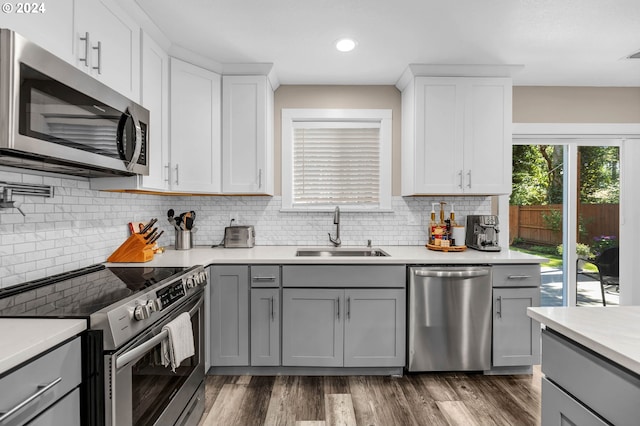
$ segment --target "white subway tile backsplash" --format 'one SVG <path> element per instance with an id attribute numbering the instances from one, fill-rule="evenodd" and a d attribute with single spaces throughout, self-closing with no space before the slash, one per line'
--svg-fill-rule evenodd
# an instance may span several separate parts
<path id="1" fill-rule="evenodd" d="M 127 222 L 132 221 L 144 221 L 156 216 L 159 220 L 158 227 L 166 232 L 158 243 L 170 246 L 174 244 L 174 230 L 165 219 L 167 210 L 171 208 L 177 213 L 193 210 L 197 212 L 195 245 L 209 246 L 220 243 L 231 214 L 237 215 L 237 225 L 247 224 L 255 225 L 257 245 L 329 245 L 328 233 L 335 233 L 332 212 L 281 212 L 281 197 L 246 196 L 242 197 L 220 196 L 179 197 L 92 191 L 87 179 L 32 175 L 0 170 L 0 181 L 41 183 L 54 186 L 54 198 L 15 196 L 28 216 L 24 217 L 15 209 L 0 209 L 0 289 L 28 281 L 102 262 L 129 236 Z M 365 245 L 369 239 L 376 245 L 421 245 L 426 242 L 431 202 L 443 201 L 455 204 L 456 218 L 462 220 L 468 214 L 491 212 L 490 197 L 466 197 L 392 197 L 392 212 L 374 213 L 341 212 L 341 238 L 344 245 Z"/>

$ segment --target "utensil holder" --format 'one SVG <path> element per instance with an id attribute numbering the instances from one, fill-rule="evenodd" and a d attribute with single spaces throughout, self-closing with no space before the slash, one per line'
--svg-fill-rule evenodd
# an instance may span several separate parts
<path id="1" fill-rule="evenodd" d="M 193 248 L 193 241 L 192 234 L 191 230 L 179 230 L 181 231 L 176 230 L 175 241 L 175 250 L 188 250 Z"/>

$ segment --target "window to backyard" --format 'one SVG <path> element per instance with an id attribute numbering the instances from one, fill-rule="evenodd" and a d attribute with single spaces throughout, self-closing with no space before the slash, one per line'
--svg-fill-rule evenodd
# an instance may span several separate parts
<path id="1" fill-rule="evenodd" d="M 283 210 L 328 210 L 338 206 L 348 211 L 375 211 L 391 209 L 391 110 L 331 109 L 282 109 L 282 182 Z"/>

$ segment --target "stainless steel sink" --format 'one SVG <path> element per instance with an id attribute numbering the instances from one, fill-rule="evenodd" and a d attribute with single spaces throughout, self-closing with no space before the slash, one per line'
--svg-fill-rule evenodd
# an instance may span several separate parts
<path id="1" fill-rule="evenodd" d="M 357 257 L 385 257 L 390 255 L 383 250 L 376 248 L 351 249 L 349 248 L 338 248 L 308 249 L 298 249 L 295 256 L 318 257 L 334 257 L 338 256 Z"/>

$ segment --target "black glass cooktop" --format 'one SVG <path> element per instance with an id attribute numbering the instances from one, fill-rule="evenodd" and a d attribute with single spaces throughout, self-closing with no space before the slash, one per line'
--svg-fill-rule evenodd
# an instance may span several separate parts
<path id="1" fill-rule="evenodd" d="M 181 267 L 106 267 L 102 264 L 22 284 L 18 286 L 0 290 L 0 317 L 58 317 L 85 318 L 96 312 L 129 296 L 168 278 L 182 273 L 185 269 Z"/>

